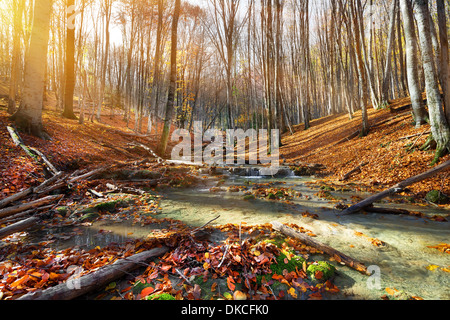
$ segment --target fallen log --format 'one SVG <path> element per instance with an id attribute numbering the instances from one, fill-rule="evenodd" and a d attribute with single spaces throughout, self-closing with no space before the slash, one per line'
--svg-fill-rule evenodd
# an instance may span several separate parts
<path id="1" fill-rule="evenodd" d="M 39 162 L 39 158 L 41 158 L 42 162 L 43 162 L 44 166 L 47 170 L 52 176 L 56 175 L 59 171 L 54 166 L 46 157 L 43 153 L 36 149 L 25 145 L 20 137 L 13 127 L 8 126 L 7 129 L 13 141 L 16 146 L 20 146 L 29 156 Z"/>
<path id="2" fill-rule="evenodd" d="M 429 131 L 425 131 L 425 132 L 415 134 L 399 138 L 398 141 L 404 140 L 408 140 L 415 137 L 420 137 L 426 134 L 430 134 L 433 132 Z"/>
<path id="3" fill-rule="evenodd" d="M 316 240 L 314 240 L 310 237 L 287 226 L 277 221 L 273 221 L 275 222 L 271 222 L 273 229 L 286 235 L 287 236 L 297 239 L 301 241 L 305 244 L 312 247 L 324 252 L 334 258 L 338 262 L 365 274 L 369 275 L 367 268 L 364 264 L 342 253 L 331 247 Z"/>
<path id="4" fill-rule="evenodd" d="M 32 217 L 27 219 L 26 219 L 10 225 L 6 227 L 0 229 L 0 239 L 2 239 L 10 235 L 15 233 L 20 232 L 29 228 L 36 224 L 40 221 L 40 218 L 36 217 Z"/>
<path id="5" fill-rule="evenodd" d="M 25 203 L 11 207 L 5 208 L 0 210 L 0 218 L 2 218 L 13 215 L 17 213 L 25 211 L 32 208 L 36 208 L 54 201 L 60 200 L 63 196 L 64 195 L 57 195 L 53 196 L 49 196 L 33 201 Z"/>
<path id="6" fill-rule="evenodd" d="M 38 212 L 52 209 L 55 206 L 52 204 L 53 205 L 49 205 L 36 208 L 24 211 L 5 218 L 0 219 L 0 225 L 16 222 L 16 221 L 25 219 L 26 217 L 30 216 L 35 213 Z"/>
<path id="7" fill-rule="evenodd" d="M 168 247 L 160 247 L 131 256 L 127 258 L 118 260 L 114 263 L 101 268 L 94 272 L 65 282 L 42 291 L 36 291 L 25 295 L 16 300 L 71 300 L 90 292 L 101 288 L 125 275 L 138 267 L 148 260 L 158 257 L 164 254 L 168 251 Z"/>
<path id="8" fill-rule="evenodd" d="M 369 164 L 369 162 L 363 162 L 358 166 L 344 175 L 340 180 L 340 181 L 344 181 L 347 180 L 354 174 L 361 171 L 362 167 L 363 167 Z"/>
<path id="9" fill-rule="evenodd" d="M 408 210 L 391 208 L 386 208 L 374 207 L 370 206 L 363 209 L 365 212 L 372 213 L 384 214 L 401 215 L 410 215 L 410 213 Z"/>
<path id="10" fill-rule="evenodd" d="M 340 215 L 345 215 L 357 213 L 365 208 L 371 206 L 375 202 L 402 191 L 407 187 L 418 182 L 422 181 L 435 175 L 449 168 L 450 168 L 450 160 L 449 160 L 436 167 L 416 176 L 407 179 L 397 184 L 391 188 L 383 191 L 368 198 L 344 210 Z"/>
<path id="11" fill-rule="evenodd" d="M 32 187 L 10 196 L 0 201 L 0 209 L 5 207 L 11 203 L 22 199 L 34 193 L 39 193 L 43 190 L 49 185 L 53 183 L 59 179 L 63 174 L 62 172 L 58 172 L 56 175 L 49 179 L 48 179 L 38 186 L 36 187 Z"/>

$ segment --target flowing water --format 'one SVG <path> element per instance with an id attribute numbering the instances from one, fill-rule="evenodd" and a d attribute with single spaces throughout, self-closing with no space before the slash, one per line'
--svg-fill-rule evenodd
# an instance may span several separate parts
<path id="1" fill-rule="evenodd" d="M 335 284 L 342 290 L 339 294 L 332 296 L 336 299 L 380 299 L 386 288 L 396 289 L 426 299 L 450 299 L 450 274 L 442 269 L 450 269 L 450 255 L 428 247 L 450 242 L 450 222 L 440 222 L 408 215 L 368 214 L 360 214 L 340 217 L 334 207 L 337 203 L 317 196 L 318 188 L 314 189 L 308 183 L 315 179 L 311 177 L 295 177 L 290 171 L 273 178 L 257 176 L 258 170 L 248 169 L 234 170 L 229 175 L 204 179 L 203 184 L 187 189 L 174 189 L 163 191 L 160 203 L 161 210 L 157 217 L 179 220 L 193 227 L 198 227 L 219 216 L 213 223 L 219 225 L 231 223 L 252 225 L 269 223 L 275 220 L 284 223 L 293 223 L 312 231 L 316 235 L 316 239 L 362 262 L 374 272 L 370 278 L 344 266 L 339 266 Z M 78 235 L 67 240 L 63 238 L 56 242 L 59 247 L 78 245 L 87 247 L 100 246 L 115 242 L 122 242 L 130 238 L 142 238 L 153 232 L 159 232 L 164 229 L 164 224 L 142 226 L 129 222 L 99 221 L 85 228 L 75 230 Z M 259 186 L 286 190 L 295 195 L 289 202 L 263 199 L 245 199 L 245 193 Z M 440 215 L 448 219 L 450 211 L 432 206 L 417 206 L 410 204 L 395 204 L 384 200 L 383 207 L 393 207 L 422 212 L 427 216 Z M 332 197 L 348 204 L 355 201 L 351 197 L 358 196 L 363 197 L 368 195 L 360 193 L 331 191 Z M 381 240 L 385 245 L 377 246 L 371 242 L 375 239 Z M 311 215 L 318 215 L 314 219 Z"/>

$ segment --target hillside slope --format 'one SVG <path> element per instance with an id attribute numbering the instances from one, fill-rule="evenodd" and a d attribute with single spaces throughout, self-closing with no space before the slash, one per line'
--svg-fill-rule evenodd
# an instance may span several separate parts
<path id="1" fill-rule="evenodd" d="M 326 166 L 327 180 L 336 182 L 344 175 L 362 164 L 368 163 L 362 167 L 360 172 L 353 174 L 347 182 L 353 182 L 372 187 L 376 190 L 393 185 L 412 176 L 427 171 L 434 157 L 434 150 L 424 151 L 418 150 L 428 138 L 429 124 L 419 129 L 414 128 L 411 111 L 406 108 L 410 103 L 410 99 L 401 99 L 393 102 L 392 106 L 396 111 L 370 109 L 369 114 L 369 119 L 372 129 L 367 137 L 352 137 L 361 127 L 361 112 L 356 113 L 354 119 L 350 121 L 347 114 L 336 115 L 313 121 L 311 130 L 304 131 L 302 126 L 298 126 L 294 135 L 284 135 L 280 153 L 287 163 L 301 162 L 310 163 L 319 163 Z M 422 194 L 432 190 L 439 190 L 450 195 L 450 186 L 448 178 L 449 172 L 443 172 L 436 177 L 409 187 L 413 192 Z M 440 161 L 442 162 L 450 159 L 447 155 Z M 410 138 L 404 137 L 420 134 Z"/>

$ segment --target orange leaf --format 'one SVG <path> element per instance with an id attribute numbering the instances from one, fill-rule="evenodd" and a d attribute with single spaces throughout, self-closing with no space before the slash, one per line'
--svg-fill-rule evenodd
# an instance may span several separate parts
<path id="1" fill-rule="evenodd" d="M 211 287 L 211 292 L 215 292 L 215 291 L 217 287 L 217 282 L 214 282 Z"/>
<path id="2" fill-rule="evenodd" d="M 30 276 L 27 274 L 25 275 L 12 283 L 10 286 L 15 288 L 16 287 L 20 286 L 26 282 L 26 280 L 27 282 Z"/>
<path id="3" fill-rule="evenodd" d="M 227 283 L 228 287 L 231 291 L 234 291 L 235 289 L 235 285 L 233 283 L 235 282 L 233 278 L 230 275 L 227 279 Z"/>
<path id="4" fill-rule="evenodd" d="M 398 293 L 398 290 L 394 288 L 395 289 L 387 288 L 384 290 L 390 295 L 394 295 L 397 291 Z"/>
<path id="5" fill-rule="evenodd" d="M 247 300 L 247 298 L 246 294 L 240 291 L 235 291 L 233 295 L 233 299 L 235 300 L 244 301 L 242 300 Z"/>
<path id="6" fill-rule="evenodd" d="M 141 297 L 145 297 L 151 294 L 154 290 L 154 288 L 150 287 L 146 287 L 148 288 L 144 288 L 141 292 Z"/>

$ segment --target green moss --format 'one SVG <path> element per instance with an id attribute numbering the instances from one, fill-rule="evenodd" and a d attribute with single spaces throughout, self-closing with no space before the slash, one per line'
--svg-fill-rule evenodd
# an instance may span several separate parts
<path id="1" fill-rule="evenodd" d="M 252 194 L 248 194 L 250 195 L 245 195 L 243 199 L 246 201 L 256 200 L 255 199 L 257 198 Z"/>
<path id="2" fill-rule="evenodd" d="M 449 201 L 449 197 L 448 197 L 444 194 L 438 190 L 432 190 L 425 197 L 427 201 L 438 204 L 444 204 L 448 202 Z"/>
<path id="3" fill-rule="evenodd" d="M 335 191 L 335 188 L 325 185 L 324 185 L 319 189 L 323 190 L 328 191 Z"/>
<path id="4" fill-rule="evenodd" d="M 101 216 L 99 214 L 98 212 L 91 212 L 84 214 L 79 220 L 82 222 L 89 222 L 93 221 Z"/>
<path id="5" fill-rule="evenodd" d="M 284 270 L 286 270 L 290 272 L 296 271 L 296 268 L 300 270 L 302 267 L 304 261 L 305 263 L 305 259 L 303 257 L 294 255 L 289 260 L 284 252 L 281 252 L 276 258 L 276 263 L 273 263 L 270 268 L 271 268 L 272 272 L 276 274 L 282 275 Z"/>
<path id="6" fill-rule="evenodd" d="M 148 300 L 176 300 L 176 298 L 171 295 L 167 293 L 161 293 L 163 294 L 152 295 L 148 296 L 147 299 Z"/>
<path id="7" fill-rule="evenodd" d="M 269 193 L 267 197 L 269 200 L 275 200 L 277 198 L 275 194 L 271 193 Z"/>
<path id="8" fill-rule="evenodd" d="M 56 209 L 56 210 L 59 214 L 64 215 L 66 215 L 68 212 L 68 207 L 64 206 L 62 206 L 57 208 Z"/>
<path id="9" fill-rule="evenodd" d="M 319 261 L 312 264 L 307 268 L 307 273 L 310 278 L 314 281 L 318 280 L 322 281 L 326 281 L 331 278 L 334 274 L 336 270 L 334 266 L 327 262 L 323 261 Z M 316 279 L 315 275 L 318 271 L 322 272 L 322 276 L 320 279 Z"/>
<path id="10" fill-rule="evenodd" d="M 278 247 L 278 248 L 282 248 L 283 243 L 285 243 L 285 238 L 280 236 L 276 236 L 276 237 L 269 239 L 265 239 L 264 241 L 265 243 L 269 243 L 274 245 Z"/>
<path id="11" fill-rule="evenodd" d="M 100 203 L 94 206 L 94 208 L 98 211 L 105 211 L 109 212 L 114 210 L 122 201 L 120 200 L 117 200 L 113 201 Z"/>
<path id="12" fill-rule="evenodd" d="M 138 294 L 142 292 L 142 290 L 148 287 L 154 287 L 150 284 L 146 283 L 143 283 L 139 281 L 135 283 L 132 289 L 132 292 L 137 295 Z"/>

